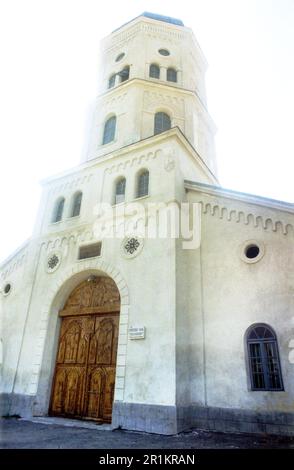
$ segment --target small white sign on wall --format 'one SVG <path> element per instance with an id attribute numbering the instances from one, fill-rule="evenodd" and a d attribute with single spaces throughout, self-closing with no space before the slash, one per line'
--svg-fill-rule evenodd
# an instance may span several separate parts
<path id="1" fill-rule="evenodd" d="M 133 326 L 129 328 L 129 339 L 132 340 L 145 339 L 145 327 L 133 327 Z"/>

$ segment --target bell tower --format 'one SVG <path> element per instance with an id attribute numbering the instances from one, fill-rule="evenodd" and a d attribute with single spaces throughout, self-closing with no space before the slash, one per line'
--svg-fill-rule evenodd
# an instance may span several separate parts
<path id="1" fill-rule="evenodd" d="M 179 129 L 211 171 L 216 177 L 216 165 L 214 143 L 215 126 L 207 110 L 206 103 L 205 76 L 207 65 L 205 58 L 191 30 L 179 20 L 146 12 L 114 31 L 102 41 L 101 56 L 101 70 L 99 82 L 99 96 L 96 104 L 86 160 L 92 160 L 175 127 Z"/>

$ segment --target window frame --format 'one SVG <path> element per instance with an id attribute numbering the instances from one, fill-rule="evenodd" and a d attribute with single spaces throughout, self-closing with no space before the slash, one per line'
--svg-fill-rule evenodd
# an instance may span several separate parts
<path id="1" fill-rule="evenodd" d="M 159 111 L 154 114 L 154 135 L 157 135 L 161 134 L 161 133 L 171 129 L 172 125 L 172 121 L 170 115 L 167 113 L 163 111 Z M 165 128 L 162 126 L 162 129 L 157 132 L 156 130 L 159 129 L 156 124 L 156 120 L 159 115 L 161 115 L 162 117 L 162 123 L 163 125 L 163 116 L 167 117 L 168 117 L 169 121 L 169 127 Z"/>
<path id="2" fill-rule="evenodd" d="M 108 80 L 108 89 L 111 89 L 115 87 L 116 75 L 115 73 L 111 75 Z"/>
<path id="3" fill-rule="evenodd" d="M 178 83 L 178 73 L 176 69 L 172 67 L 168 67 L 170 68 L 167 68 L 166 76 L 166 80 L 169 82 L 174 83 Z M 169 75 L 170 73 L 175 74 L 172 76 L 176 79 L 171 79 Z"/>
<path id="4" fill-rule="evenodd" d="M 109 144 L 115 140 L 116 130 L 117 123 L 117 119 L 116 115 L 112 115 L 105 121 L 103 130 L 102 145 L 105 145 Z M 108 129 L 107 126 L 110 125 L 110 122 L 114 122 L 113 128 Z M 108 134 L 110 134 L 110 138 L 109 139 Z"/>
<path id="5" fill-rule="evenodd" d="M 118 74 L 120 78 L 120 83 L 123 83 L 129 80 L 130 76 L 130 65 L 125 65 L 118 73 Z M 127 74 L 126 72 L 127 70 Z"/>
<path id="6" fill-rule="evenodd" d="M 150 172 L 147 168 L 143 168 L 145 169 L 141 169 L 137 174 L 136 181 L 136 192 L 135 199 L 139 199 L 144 197 L 148 197 L 150 194 Z M 147 192 L 143 194 L 141 194 L 139 193 L 140 185 L 141 178 L 146 175 L 147 173 L 148 175 Z"/>
<path id="7" fill-rule="evenodd" d="M 115 181 L 114 188 L 114 192 L 113 205 L 117 205 L 125 202 L 126 198 L 126 177 L 124 176 L 119 176 Z M 124 192 L 119 194 L 117 192 L 118 185 L 122 183 L 123 181 L 124 183 Z M 118 195 L 119 196 L 123 196 L 123 200 L 117 200 Z"/>
<path id="8" fill-rule="evenodd" d="M 80 216 L 81 212 L 81 207 L 82 203 L 83 195 L 82 191 L 77 191 L 72 197 L 71 211 L 69 217 L 72 218 Z M 79 205 L 79 210 L 77 214 L 74 213 L 76 208 L 76 202 L 78 197 L 80 198 Z"/>
<path id="9" fill-rule="evenodd" d="M 263 323 L 257 323 L 250 326 L 247 331 L 245 336 L 247 359 L 247 367 L 250 387 L 250 391 L 269 392 L 283 392 L 284 390 L 283 377 L 280 359 L 279 347 L 276 334 L 272 327 Z M 256 387 L 254 383 L 254 376 L 252 358 L 250 347 L 253 344 L 259 344 L 261 362 L 262 370 L 261 374 L 263 379 L 264 387 Z M 270 380 L 269 357 L 266 351 L 265 344 L 272 344 L 275 352 L 275 358 L 277 366 L 277 376 L 279 379 L 280 387 L 270 387 Z M 255 329 L 260 327 L 265 329 L 271 333 L 271 337 L 263 338 L 250 339 L 250 335 Z"/>
<path id="10" fill-rule="evenodd" d="M 55 201 L 52 218 L 51 219 L 51 223 L 56 223 L 61 222 L 63 217 L 64 211 L 65 201 L 65 197 L 61 196 Z M 60 206 L 62 203 L 62 207 L 61 211 L 60 216 L 57 220 L 57 215 L 59 214 L 60 210 Z"/>
<path id="11" fill-rule="evenodd" d="M 160 66 L 158 64 L 154 63 L 152 63 L 151 65 L 150 63 L 149 70 L 149 78 L 158 79 L 159 81 L 160 77 Z M 152 71 L 156 70 L 156 75 L 158 74 L 158 76 L 156 76 L 151 75 Z"/>

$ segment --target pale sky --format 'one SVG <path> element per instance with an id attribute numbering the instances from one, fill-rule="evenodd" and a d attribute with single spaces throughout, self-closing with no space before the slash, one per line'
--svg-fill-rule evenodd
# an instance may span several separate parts
<path id="1" fill-rule="evenodd" d="M 294 152 L 293 112 L 294 106 L 294 0 L 124 0 L 0 0 L 1 85 L 0 89 L 1 225 L 0 259 L 4 259 L 30 236 L 34 224 L 40 196 L 39 180 L 79 164 L 86 139 L 85 130 L 90 108 L 97 94 L 99 40 L 113 30 L 144 11 L 149 11 L 182 19 L 185 25 L 192 28 L 208 61 L 207 84 L 208 109 L 218 128 L 216 143 L 220 182 L 224 187 L 277 199 L 294 202 L 293 166 Z"/>

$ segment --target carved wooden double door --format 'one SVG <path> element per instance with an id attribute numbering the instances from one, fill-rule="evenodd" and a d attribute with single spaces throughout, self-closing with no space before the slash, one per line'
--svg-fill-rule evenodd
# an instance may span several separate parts
<path id="1" fill-rule="evenodd" d="M 90 301 L 94 298 L 93 293 L 87 297 L 86 303 L 91 305 L 75 305 L 70 303 L 70 298 L 65 309 L 61 314 L 62 320 L 52 391 L 50 414 L 57 416 L 65 416 L 75 418 L 91 419 L 103 422 L 111 421 L 114 392 L 119 320 L 119 312 L 114 312 L 113 308 L 117 302 L 108 307 L 109 312 L 102 312 L 103 305 L 95 305 Z M 85 299 L 82 291 L 80 299 Z M 95 286 L 91 285 L 93 291 Z M 78 314 L 79 310 L 83 314 Z M 94 313 L 95 309 L 99 311 Z"/>

